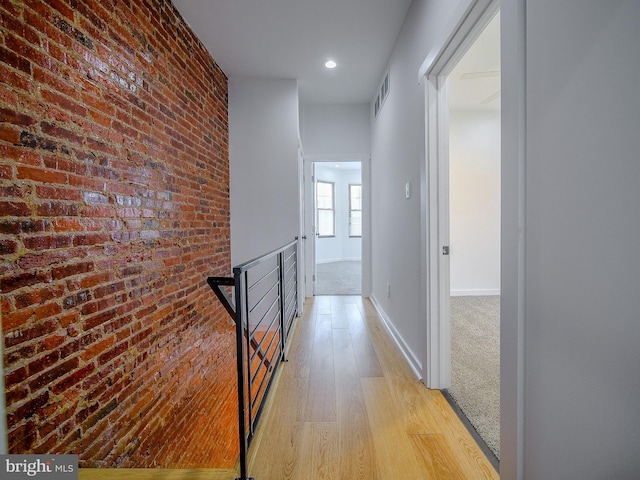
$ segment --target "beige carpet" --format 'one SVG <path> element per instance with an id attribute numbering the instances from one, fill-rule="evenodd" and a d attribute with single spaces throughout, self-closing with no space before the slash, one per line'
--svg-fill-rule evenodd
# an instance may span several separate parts
<path id="1" fill-rule="evenodd" d="M 361 284 L 361 274 L 362 264 L 358 261 L 340 261 L 338 262 L 324 263 L 316 265 L 316 272 L 315 295 L 360 295 L 362 291 Z"/>
<path id="2" fill-rule="evenodd" d="M 500 376 L 499 369 L 500 361 L 499 354 L 500 338 L 499 334 L 500 314 L 500 296 L 465 296 L 463 297 L 451 297 L 452 383 L 449 393 L 490 449 L 495 453 L 496 457 L 500 458 L 499 421 L 500 416 L 499 383 Z"/>

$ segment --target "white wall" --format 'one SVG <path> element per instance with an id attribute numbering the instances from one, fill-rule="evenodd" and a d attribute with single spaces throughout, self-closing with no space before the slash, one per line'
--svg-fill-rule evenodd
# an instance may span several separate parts
<path id="1" fill-rule="evenodd" d="M 640 187 L 640 97 L 637 86 L 640 75 L 640 2 L 634 0 L 605 2 L 597 0 L 531 0 L 526 2 L 525 88 L 522 145 L 512 141 L 519 125 L 510 110 L 519 102 L 516 85 L 511 84 L 520 74 L 513 48 L 521 44 L 513 29 L 521 1 L 503 0 L 502 16 L 503 26 L 503 104 L 509 111 L 503 125 L 504 204 L 508 211 L 503 228 L 508 263 L 502 281 L 506 329 L 503 339 L 503 387 L 511 405 L 514 371 L 521 357 L 524 363 L 523 394 L 524 459 L 521 472 L 526 480 L 638 478 L 640 470 L 640 347 Z M 509 205 L 519 202 L 513 187 L 520 175 L 525 184 L 524 209 L 518 220 Z M 518 315 L 522 317 L 522 346 L 515 345 L 514 324 Z M 520 278 L 512 267 L 517 249 L 524 254 Z M 506 478 L 514 478 L 513 451 L 509 444 Z M 516 416 L 508 404 L 504 415 L 509 421 Z M 518 172 L 514 166 L 523 155 L 525 168 Z"/>
<path id="2" fill-rule="evenodd" d="M 231 236 L 232 264 L 237 265 L 275 249 L 293 240 L 300 232 L 299 220 L 300 204 L 298 166 L 298 149 L 299 127 L 297 82 L 293 80 L 251 79 L 230 78 L 229 85 L 230 186 L 231 210 Z"/>
<path id="3" fill-rule="evenodd" d="M 369 106 L 364 104 L 325 105 L 316 104 L 302 104 L 301 109 L 301 134 L 305 155 L 315 160 L 321 157 L 342 161 L 355 160 L 367 160 L 370 156 L 370 144 L 371 138 L 369 122 Z"/>
<path id="4" fill-rule="evenodd" d="M 633 0 L 606 2 L 595 0 L 502 0 L 502 143 L 501 416 L 501 478 L 527 480 L 636 478 L 640 469 L 640 382 L 637 377 L 640 366 L 640 221 L 640 159 L 640 95 L 636 94 L 640 68 L 639 2 Z M 372 120 L 373 236 L 373 296 L 406 351 L 421 359 L 424 323 L 418 302 L 423 296 L 419 267 L 421 211 L 417 196 L 405 201 L 404 182 L 418 180 L 424 156 L 424 98 L 415 74 L 433 45 L 433 37 L 448 20 L 456 3 L 443 0 L 414 0 L 389 62 L 392 89 L 377 120 Z M 391 298 L 386 297 L 386 282 L 391 284 Z"/>
<path id="5" fill-rule="evenodd" d="M 413 0 L 388 64 L 390 77 L 390 91 L 377 119 L 371 118 L 372 144 L 372 269 L 372 297 L 383 318 L 387 319 L 399 342 L 415 368 L 420 371 L 425 354 L 426 320 L 422 306 L 426 292 L 422 275 L 421 214 L 420 173 L 425 161 L 425 110 L 424 87 L 418 83 L 418 71 L 456 5 L 448 0 Z M 405 185 L 408 181 L 411 185 L 412 194 L 410 199 L 405 199 Z M 390 286 L 390 296 L 387 298 L 387 282 Z"/>
<path id="6" fill-rule="evenodd" d="M 330 164 L 316 163 L 315 170 L 316 181 L 334 182 L 335 202 L 335 237 L 316 238 L 316 263 L 325 263 L 350 260 L 361 260 L 362 250 L 360 237 L 349 237 L 349 184 L 361 184 L 361 173 L 360 168 L 356 169 L 334 168 Z"/>
<path id="7" fill-rule="evenodd" d="M 362 253 L 362 291 L 364 296 L 369 296 L 371 291 L 371 225 L 369 212 L 371 212 L 371 189 L 370 181 L 371 133 L 369 115 L 369 105 L 361 104 L 327 105 L 315 104 L 302 104 L 300 111 L 300 127 L 305 159 L 309 170 L 312 161 L 361 161 L 362 171 L 363 199 L 363 233 L 361 245 Z M 311 236 L 311 220 L 313 213 L 311 194 L 308 190 L 305 194 L 306 212 L 305 228 L 307 239 Z M 311 248 L 307 248 L 306 264 L 308 265 L 306 283 L 311 284 L 312 264 L 315 260 Z M 307 294 L 312 295 L 311 289 L 307 288 Z M 306 245 L 310 245 L 307 240 Z"/>
<path id="8" fill-rule="evenodd" d="M 499 295 L 500 289 L 500 111 L 473 111 L 453 110 L 449 116 L 450 227 L 450 283 L 451 295 Z"/>

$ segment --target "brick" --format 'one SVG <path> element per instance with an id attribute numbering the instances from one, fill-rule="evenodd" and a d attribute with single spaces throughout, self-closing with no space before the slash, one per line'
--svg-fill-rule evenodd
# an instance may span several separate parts
<path id="1" fill-rule="evenodd" d="M 34 305 L 41 304 L 51 299 L 60 297 L 64 288 L 58 285 L 37 289 L 38 290 L 33 289 L 21 294 L 16 294 L 14 298 L 16 309 L 20 309 Z"/>
<path id="2" fill-rule="evenodd" d="M 40 182 L 65 184 L 67 181 L 67 177 L 65 173 L 49 170 L 45 170 L 32 167 L 25 167 L 19 166 L 17 170 L 17 179 L 26 179 Z"/>
<path id="3" fill-rule="evenodd" d="M 0 57 L 4 63 L 25 73 L 30 75 L 32 71 L 31 62 L 28 60 L 5 48 L 0 45 Z"/>
<path id="4" fill-rule="evenodd" d="M 49 317 L 53 317 L 62 312 L 62 308 L 59 303 L 53 302 L 51 303 L 44 304 L 36 307 L 35 312 L 35 320 L 39 321 Z"/>
<path id="5" fill-rule="evenodd" d="M 95 364 L 92 363 L 76 371 L 55 385 L 51 388 L 52 392 L 57 395 L 60 394 L 66 390 L 80 382 L 85 378 L 91 374 L 95 369 Z"/>
<path id="6" fill-rule="evenodd" d="M 20 330 L 14 330 L 5 334 L 5 344 L 7 349 L 28 341 L 41 337 L 54 332 L 57 328 L 56 321 L 49 320 Z"/>
<path id="7" fill-rule="evenodd" d="M 27 367 L 28 377 L 34 375 L 52 366 L 59 361 L 59 352 L 55 351 L 56 352 L 51 352 L 44 356 L 39 358 L 36 360 L 29 363 Z"/>
<path id="8" fill-rule="evenodd" d="M 12 217 L 10 216 L 19 217 L 25 217 L 31 215 L 31 208 L 27 203 L 23 202 L 8 202 L 0 201 L 0 211 L 3 216 Z"/>
<path id="9" fill-rule="evenodd" d="M 74 257 L 77 256 L 73 251 L 66 251 L 55 250 L 51 251 L 46 251 L 37 253 L 27 254 L 21 257 L 17 262 L 21 269 L 26 269 L 39 268 L 65 262 Z"/>
<path id="10" fill-rule="evenodd" d="M 9 108 L 0 108 L 0 122 L 4 122 L 25 127 L 27 127 L 35 124 L 36 120 L 32 116 L 22 113 L 21 113 Z"/>
<path id="11" fill-rule="evenodd" d="M 81 199 L 81 193 L 76 190 L 67 188 L 63 188 L 59 186 L 54 187 L 46 185 L 36 185 L 36 195 L 41 199 L 53 199 L 62 200 L 77 201 Z"/>
<path id="12" fill-rule="evenodd" d="M 32 415 L 40 408 L 48 402 L 50 394 L 46 391 L 39 394 L 33 398 L 14 409 L 7 415 L 7 422 L 10 428 L 16 425 L 20 421 Z"/>
<path id="13" fill-rule="evenodd" d="M 94 262 L 82 262 L 75 264 L 52 268 L 52 278 L 56 280 L 68 277 L 82 274 L 90 272 L 94 270 Z"/>
<path id="14" fill-rule="evenodd" d="M 149 467 L 154 462 L 170 468 L 177 439 L 184 444 L 212 443 L 215 454 L 192 452 L 193 465 L 222 466 L 237 456 L 233 391 L 233 336 L 221 308 L 211 308 L 211 297 L 200 272 L 223 275 L 229 273 L 229 204 L 227 79 L 170 3 L 160 2 L 100 2 L 96 0 L 28 0 L 3 4 L 0 81 L 7 87 L 0 94 L 0 179 L 2 252 L 13 261 L 0 269 L 0 288 L 10 290 L 0 298 L 3 316 L 5 368 L 13 383 L 7 388 L 10 453 L 58 452 L 79 454 L 81 465 Z M 197 415 L 208 410 L 218 421 L 199 434 Z M 209 384 L 201 376 L 204 368 L 211 372 Z M 211 399 L 211 404 L 194 402 L 199 398 Z"/>
<path id="15" fill-rule="evenodd" d="M 97 314 L 90 318 L 85 322 L 84 329 L 87 331 L 92 329 L 107 322 L 113 318 L 116 313 L 115 309 L 113 309 Z"/>
<path id="16" fill-rule="evenodd" d="M 20 288 L 33 285 L 40 283 L 47 282 L 50 276 L 45 272 L 26 272 L 20 274 L 2 278 L 0 280 L 0 292 L 7 293 Z"/>
<path id="17" fill-rule="evenodd" d="M 83 304 L 92 299 L 91 293 L 87 290 L 83 290 L 67 297 L 63 301 L 63 307 L 66 309 L 72 308 Z"/>
<path id="18" fill-rule="evenodd" d="M 98 361 L 99 365 L 103 365 L 107 363 L 126 351 L 127 351 L 128 347 L 128 342 L 123 342 L 117 345 L 113 348 L 105 352 L 98 357 Z"/>
<path id="19" fill-rule="evenodd" d="M 16 235 L 22 233 L 31 233 L 42 232 L 48 230 L 50 226 L 50 222 L 43 220 L 9 220 L 5 219 L 0 221 L 0 234 L 9 234 Z"/>
<path id="20" fill-rule="evenodd" d="M 72 245 L 71 237 L 60 235 L 55 236 L 49 235 L 37 236 L 24 238 L 23 241 L 25 248 L 32 250 L 46 250 L 68 247 Z"/>
<path id="21" fill-rule="evenodd" d="M 8 239 L 2 239 L 0 242 L 0 255 L 10 255 L 16 253 L 18 250 L 18 242 L 14 240 Z"/>
<path id="22" fill-rule="evenodd" d="M 43 99 L 50 103 L 57 105 L 63 109 L 74 114 L 82 117 L 87 114 L 87 108 L 72 100 L 56 92 L 45 90 L 41 92 Z M 57 137 L 61 135 L 54 126 L 46 122 L 43 125 L 43 132 Z M 67 94 L 74 93 L 72 89 L 66 88 L 64 89 Z M 61 89 L 65 87 L 57 87 Z"/>
<path id="23" fill-rule="evenodd" d="M 60 202 L 55 202 L 51 201 L 42 203 L 37 206 L 37 214 L 40 216 L 52 217 L 69 216 L 79 216 L 79 206 L 76 204 Z"/>
<path id="24" fill-rule="evenodd" d="M 77 246 L 97 245 L 107 243 L 111 240 L 108 234 L 95 234 L 76 235 L 74 238 L 73 243 L 76 247 Z"/>
<path id="25" fill-rule="evenodd" d="M 79 358 L 74 357 L 61 364 L 55 366 L 37 377 L 33 380 L 29 382 L 29 387 L 32 391 L 36 391 L 50 384 L 55 380 L 61 377 L 72 370 L 78 367 L 79 363 Z"/>
<path id="26" fill-rule="evenodd" d="M 95 344 L 90 347 L 83 350 L 81 356 L 86 361 L 94 358 L 107 349 L 113 346 L 115 342 L 115 337 L 109 337 L 102 341 Z"/>
<path id="27" fill-rule="evenodd" d="M 23 310 L 13 311 L 10 313 L 3 314 L 2 319 L 2 326 L 3 332 L 7 332 L 27 323 L 34 313 L 34 309 L 25 309 Z"/>

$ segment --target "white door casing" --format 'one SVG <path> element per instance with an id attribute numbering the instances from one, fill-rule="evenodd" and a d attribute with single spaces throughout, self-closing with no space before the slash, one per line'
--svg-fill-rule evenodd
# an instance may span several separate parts
<path id="1" fill-rule="evenodd" d="M 423 278 L 426 293 L 423 308 L 427 324 L 425 357 L 423 361 L 423 375 L 429 388 L 444 389 L 451 387 L 451 348 L 449 306 L 450 284 L 449 271 L 449 255 L 442 250 L 449 247 L 449 150 L 447 88 L 447 77 L 498 10 L 499 0 L 461 0 L 448 26 L 434 48 L 427 57 L 419 72 L 419 80 L 424 82 L 425 90 L 426 164 L 422 171 L 425 177 L 422 183 L 427 186 L 423 201 L 423 263 L 425 271 Z"/>

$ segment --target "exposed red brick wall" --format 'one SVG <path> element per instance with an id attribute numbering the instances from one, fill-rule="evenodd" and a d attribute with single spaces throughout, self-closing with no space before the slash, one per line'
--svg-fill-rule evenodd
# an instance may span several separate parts
<path id="1" fill-rule="evenodd" d="M 233 326 L 204 281 L 208 275 L 230 275 L 230 247 L 227 98 L 227 79 L 168 0 L 1 0 L 0 13 L 0 283 L 9 447 L 11 453 L 78 453 L 83 466 L 229 467 L 237 457 Z"/>

